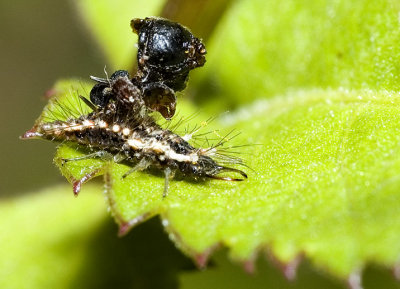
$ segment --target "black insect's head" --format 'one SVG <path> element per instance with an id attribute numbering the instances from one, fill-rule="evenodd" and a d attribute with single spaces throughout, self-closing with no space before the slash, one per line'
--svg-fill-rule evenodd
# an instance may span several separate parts
<path id="1" fill-rule="evenodd" d="M 189 71 L 194 68 L 203 66 L 206 60 L 205 59 L 206 50 L 204 44 L 197 38 L 186 28 L 179 24 L 162 18 L 149 17 L 144 19 L 132 19 L 131 26 L 134 32 L 138 34 L 138 65 L 139 71 L 143 76 L 144 81 L 154 82 L 155 81 L 162 81 L 171 88 L 176 91 L 184 89 L 187 81 Z"/>

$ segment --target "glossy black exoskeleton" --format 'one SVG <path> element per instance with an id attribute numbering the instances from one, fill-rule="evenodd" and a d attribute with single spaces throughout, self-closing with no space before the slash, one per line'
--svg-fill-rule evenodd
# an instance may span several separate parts
<path id="1" fill-rule="evenodd" d="M 174 91 L 181 91 L 186 87 L 189 71 L 195 68 L 203 66 L 206 60 L 205 59 L 206 50 L 204 44 L 197 38 L 185 27 L 177 23 L 161 18 L 150 17 L 143 19 L 132 19 L 131 26 L 134 32 L 138 34 L 138 52 L 137 56 L 138 66 L 138 77 L 143 83 L 160 82 L 166 85 Z"/>
<path id="2" fill-rule="evenodd" d="M 164 118 L 169 119 L 174 115 L 176 107 L 176 99 L 175 92 L 183 90 L 186 86 L 190 70 L 204 65 L 206 50 L 204 45 L 198 38 L 194 37 L 188 29 L 177 23 L 161 18 L 149 17 L 144 19 L 132 19 L 131 24 L 133 30 L 139 35 L 137 60 L 138 62 L 138 69 L 136 74 L 131 80 L 133 87 L 130 87 L 130 91 L 140 95 L 144 102 L 146 107 L 150 110 L 159 112 Z M 92 88 L 90 95 L 90 99 L 93 104 L 101 108 L 107 105 L 110 100 L 121 101 L 125 104 L 129 104 L 129 97 L 118 100 L 110 87 L 117 87 L 113 84 L 120 78 L 130 77 L 127 71 L 119 70 L 112 74 L 109 79 L 105 79 L 94 77 L 91 78 L 99 83 Z"/>

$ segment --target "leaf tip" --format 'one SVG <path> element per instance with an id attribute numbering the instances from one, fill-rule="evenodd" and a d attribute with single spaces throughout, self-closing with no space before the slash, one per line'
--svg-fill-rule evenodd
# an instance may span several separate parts
<path id="1" fill-rule="evenodd" d="M 100 171 L 100 169 L 96 169 L 91 172 L 86 174 L 81 178 L 77 180 L 77 179 L 72 178 L 72 184 L 74 196 L 77 197 L 79 194 L 81 190 L 82 184 L 83 184 L 96 176 Z M 62 164 L 61 166 L 63 166 Z"/>
<path id="2" fill-rule="evenodd" d="M 73 189 L 73 193 L 75 197 L 78 197 L 80 190 L 81 192 L 82 181 L 80 180 L 76 180 L 78 181 L 74 181 L 72 184 Z"/>
<path id="3" fill-rule="evenodd" d="M 363 289 L 362 284 L 361 270 L 357 270 L 350 274 L 347 280 L 347 284 L 349 288 L 350 289 Z"/>
<path id="4" fill-rule="evenodd" d="M 205 252 L 198 254 L 195 255 L 194 260 L 196 264 L 196 266 L 200 269 L 204 269 L 206 267 L 211 253 L 210 250 L 206 250 Z"/>
<path id="5" fill-rule="evenodd" d="M 394 265 L 393 270 L 393 274 L 396 280 L 400 281 L 400 263 L 398 262 Z"/>
<path id="6" fill-rule="evenodd" d="M 128 221 L 125 221 L 120 218 L 117 217 L 119 226 L 118 233 L 118 237 L 122 237 L 126 235 L 132 228 L 139 224 L 143 222 L 152 216 L 152 214 L 148 213 L 146 213 Z"/>
<path id="7" fill-rule="evenodd" d="M 252 275 L 255 273 L 255 263 L 253 259 L 248 259 L 250 260 L 247 260 L 242 263 L 243 269 L 247 274 Z"/>
<path id="8" fill-rule="evenodd" d="M 287 262 L 282 261 L 271 252 L 268 254 L 273 263 L 279 268 L 285 278 L 289 281 L 293 281 L 296 279 L 298 267 L 301 262 L 303 258 L 302 254 L 299 254 L 296 256 L 291 260 Z"/>
<path id="9" fill-rule="evenodd" d="M 118 237 L 122 237 L 126 235 L 130 230 L 132 227 L 129 222 L 122 222 L 124 223 L 120 223 L 119 226 L 118 233 Z"/>
<path id="10" fill-rule="evenodd" d="M 54 87 L 52 88 L 51 88 L 46 91 L 45 90 L 44 97 L 46 99 L 50 99 L 54 97 L 58 94 L 59 94 L 59 91 Z"/>
<path id="11" fill-rule="evenodd" d="M 286 279 L 290 281 L 294 281 L 296 279 L 298 267 L 302 259 L 302 256 L 298 255 L 292 260 L 288 263 L 284 265 L 283 269 L 283 273 Z"/>

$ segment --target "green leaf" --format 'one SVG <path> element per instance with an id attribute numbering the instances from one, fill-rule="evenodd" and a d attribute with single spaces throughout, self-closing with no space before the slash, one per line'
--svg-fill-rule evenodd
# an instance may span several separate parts
<path id="1" fill-rule="evenodd" d="M 288 275 L 285 276 L 280 270 L 285 271 L 282 267 L 273 262 L 267 262 L 264 258 L 260 258 L 255 265 L 255 272 L 251 275 L 236 264 L 232 264 L 226 255 L 226 249 L 213 255 L 213 266 L 204 271 L 196 271 L 182 272 L 180 275 L 180 289 L 224 288 L 229 284 L 229 289 L 244 289 L 248 288 L 257 289 L 271 288 L 290 289 L 322 289 L 339 289 L 350 288 L 342 282 L 327 275 L 317 271 L 311 266 L 309 262 L 302 262 L 299 266 L 295 282 L 287 281 Z M 399 287 L 398 282 L 393 277 L 390 271 L 370 266 L 365 269 L 363 284 L 365 282 L 365 287 L 370 289 L 377 288 L 394 289 Z M 286 273 L 292 274 L 289 268 Z"/>
<path id="2" fill-rule="evenodd" d="M 80 265 L 83 261 L 88 242 L 98 227 L 104 220 L 106 216 L 106 210 L 102 198 L 98 198 L 99 187 L 90 185 L 85 188 L 85 194 L 78 200 L 72 197 L 72 193 L 66 191 L 65 186 L 52 187 L 37 194 L 32 194 L 9 200 L 3 200 L 0 204 L 0 218 L 1 222 L 0 239 L 0 269 L 0 288 L 71 288 L 66 285 L 70 282 L 71 278 L 79 273 Z"/>
<path id="3" fill-rule="evenodd" d="M 176 271 L 193 267 L 190 261 L 180 254 L 162 231 L 160 221 L 155 219 L 137 228 L 136 233 L 122 238 L 117 238 L 115 225 L 107 214 L 100 185 L 86 185 L 79 199 L 73 197 L 69 186 L 56 186 L 9 200 L 3 200 L 0 204 L 0 221 L 1 225 L 0 238 L 0 288 L 7 288 L 131 288 L 128 284 L 136 288 L 177 288 Z M 154 278 L 155 269 L 158 277 Z"/>
<path id="4" fill-rule="evenodd" d="M 134 46 L 138 37 L 132 31 L 130 27 L 130 20 L 134 18 L 142 18 L 148 16 L 157 15 L 159 10 L 164 2 L 160 0 L 148 0 L 144 3 L 143 1 L 121 0 L 110 1 L 104 0 L 76 0 L 77 11 L 81 13 L 83 19 L 100 44 L 99 48 L 104 50 L 104 52 L 111 64 L 113 69 L 124 69 L 128 70 L 132 67 L 136 60 L 136 49 Z"/>
<path id="5" fill-rule="evenodd" d="M 400 2 L 395 0 L 349 1 L 344 0 L 332 1 L 315 0 L 311 1 L 273 1 L 254 0 L 236 2 L 221 21 L 207 47 L 207 64 L 198 73 L 203 76 L 203 83 L 197 95 L 204 100 L 202 104 L 212 111 L 223 111 L 229 108 L 234 108 L 260 98 L 269 98 L 299 89 L 316 88 L 338 88 L 343 87 L 351 89 L 400 90 L 400 45 L 400 34 L 398 17 L 400 10 Z"/>
<path id="6" fill-rule="evenodd" d="M 200 262 L 205 254 L 220 244 L 230 248 L 230 255 L 237 260 L 252 260 L 258 251 L 270 247 L 274 255 L 283 263 L 289 263 L 301 254 L 305 254 L 314 263 L 343 278 L 360 269 L 369 261 L 389 266 L 396 264 L 400 255 L 400 216 L 398 207 L 400 180 L 400 159 L 396 157 L 400 152 L 399 94 L 361 90 L 328 90 L 317 89 L 299 92 L 285 97 L 259 101 L 233 114 L 227 114 L 206 128 L 233 128 L 244 132 L 241 139 L 232 140 L 231 145 L 249 144 L 254 146 L 238 148 L 251 169 L 246 170 L 250 178 L 243 182 L 228 182 L 215 180 L 200 182 L 190 182 L 184 179 L 171 181 L 168 197 L 162 199 L 164 175 L 136 171 L 123 180 L 122 175 L 129 170 L 129 166 L 98 159 L 69 162 L 62 166 L 58 159 L 85 155 L 87 151 L 64 145 L 58 149 L 56 161 L 64 175 L 75 181 L 94 168 L 101 168 L 96 175 L 105 173 L 108 202 L 122 233 L 137 224 L 156 214 L 161 214 L 163 224 L 177 245 Z M 188 115 L 191 108 L 187 106 L 183 115 Z M 63 102 L 62 94 L 58 98 L 58 102 Z M 71 95 L 64 94 L 65 100 Z"/>
<path id="7" fill-rule="evenodd" d="M 398 19 L 400 8 L 397 1 L 339 1 L 329 2 L 318 0 L 308 2 L 257 1 L 237 1 L 223 20 L 211 43 L 207 46 L 209 57 L 203 76 L 206 84 L 201 92 L 207 99 L 205 116 L 187 122 L 192 125 L 206 119 L 214 112 L 220 112 L 232 107 L 239 108 L 236 112 L 220 117 L 206 129 L 228 131 L 233 128 L 243 132 L 241 137 L 230 141 L 231 145 L 253 145 L 236 148 L 250 168 L 246 170 L 250 178 L 243 182 L 228 182 L 213 180 L 201 182 L 191 182 L 185 179 L 172 180 L 167 198 L 162 198 L 164 179 L 161 173 L 136 172 L 123 179 L 122 175 L 129 170 L 129 166 L 98 159 L 72 162 L 61 167 L 60 159 L 86 155 L 87 151 L 67 145 L 60 146 L 55 160 L 63 173 L 72 182 L 97 169 L 95 175 L 105 174 L 108 204 L 123 233 L 136 224 L 156 214 L 161 214 L 162 223 L 177 246 L 202 264 L 209 253 L 219 245 L 229 247 L 231 257 L 241 261 L 252 262 L 259 252 L 268 251 L 284 264 L 288 264 L 303 254 L 314 264 L 344 279 L 361 270 L 369 262 L 393 268 L 400 260 L 400 218 L 399 210 L 400 164 L 399 151 L 400 131 L 399 108 L 400 100 L 398 79 L 400 58 Z M 184 117 L 197 109 L 179 99 L 178 108 L 182 109 Z M 67 93 L 61 92 L 59 97 L 67 99 Z"/>
<path id="8" fill-rule="evenodd" d="M 314 90 L 300 92 L 290 97 L 257 103 L 252 108 L 238 112 L 235 127 L 246 131 L 247 136 L 253 136 L 252 143 L 263 143 L 250 151 L 257 158 L 251 158 L 249 165 L 258 172 L 255 176 L 251 175 L 247 186 L 233 206 L 229 216 L 238 214 L 248 218 L 230 217 L 224 226 L 225 243 L 232 246 L 231 255 L 243 260 L 263 243 L 271 246 L 274 254 L 282 261 L 287 263 L 300 254 L 305 254 L 315 263 L 342 277 L 348 276 L 353 270 L 362 269 L 367 260 L 393 267 L 400 255 L 398 206 L 400 181 L 399 136 L 400 123 L 398 118 L 400 99 L 398 93 L 336 90 Z M 244 234 L 236 234 L 239 228 Z M 244 210 L 245 203 L 250 210 Z"/>

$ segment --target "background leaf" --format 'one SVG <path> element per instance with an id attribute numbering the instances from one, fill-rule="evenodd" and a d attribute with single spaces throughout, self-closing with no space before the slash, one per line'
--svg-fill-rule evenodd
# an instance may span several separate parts
<path id="1" fill-rule="evenodd" d="M 233 114 L 226 114 L 213 126 L 231 127 L 245 132 L 245 138 L 240 140 L 246 144 L 261 144 L 248 147 L 241 147 L 240 152 L 247 161 L 249 179 L 241 183 L 220 181 L 190 182 L 184 179 L 172 181 L 167 199 L 162 198 L 164 179 L 163 175 L 136 172 L 123 179 L 122 175 L 129 170 L 129 166 L 111 163 L 104 167 L 107 183 L 107 196 L 111 210 L 121 228 L 121 233 L 156 214 L 161 214 L 164 225 L 177 245 L 194 258 L 199 258 L 220 244 L 230 247 L 230 254 L 233 258 L 244 262 L 253 260 L 257 252 L 269 246 L 280 261 L 288 264 L 303 253 L 315 263 L 344 279 L 356 270 L 361 270 L 367 260 L 393 267 L 400 255 L 400 224 L 398 204 L 400 197 L 397 193 L 400 182 L 398 175 L 400 160 L 396 157 L 400 148 L 400 124 L 398 119 L 400 96 L 394 93 L 365 91 L 327 90 L 318 89 L 299 92 L 290 96 L 267 101 L 260 101 Z M 72 161 L 73 168 L 59 165 L 64 174 L 68 173 L 77 179 L 93 167 L 106 163 L 100 160 Z M 58 157 L 68 158 L 85 154 L 85 151 L 68 150 L 64 144 L 58 151 Z M 239 140 L 232 140 L 231 145 L 238 144 Z"/>
<path id="2" fill-rule="evenodd" d="M 111 70 L 121 69 L 130 70 L 136 60 L 136 49 L 134 45 L 137 41 L 137 37 L 130 28 L 130 21 L 134 18 L 143 18 L 147 16 L 157 15 L 164 1 L 158 0 L 136 1 L 120 0 L 113 1 L 103 0 L 98 1 L 94 0 L 80 0 L 75 2 L 77 6 L 77 11 L 82 14 L 82 18 L 86 23 L 96 38 L 99 42 L 99 48 L 103 50 L 110 62 Z"/>
<path id="3" fill-rule="evenodd" d="M 5 288 L 55 288 L 68 288 L 67 284 L 79 272 L 88 242 L 98 227 L 104 220 L 106 212 L 103 200 L 98 197 L 99 186 L 87 186 L 84 196 L 78 200 L 72 197 L 72 193 L 66 194 L 65 186 L 59 186 L 44 190 L 39 194 L 34 194 L 10 200 L 3 200 L 0 205 L 0 214 L 2 222 L 0 233 L 0 254 L 3 258 L 0 258 L 0 287 Z"/>
<path id="4" fill-rule="evenodd" d="M 162 231 L 158 220 L 153 220 L 137 228 L 135 233 L 121 239 L 117 237 L 115 225 L 107 215 L 103 199 L 100 193 L 101 186 L 92 184 L 85 186 L 85 192 L 77 199 L 72 196 L 70 187 L 65 185 L 52 187 L 30 195 L 1 202 L 0 207 L 1 224 L 0 239 L 0 287 L 5 288 L 87 288 L 177 288 L 177 272 L 194 267 L 190 261 L 180 254 Z"/>
<path id="5" fill-rule="evenodd" d="M 299 89 L 318 88 L 336 88 L 386 90 L 399 91 L 400 57 L 398 19 L 400 8 L 399 2 L 391 0 L 355 1 L 324 1 L 320 0 L 306 1 L 256 1 L 236 1 L 221 21 L 207 46 L 207 63 L 203 69 L 197 72 L 203 76 L 203 82 L 197 96 L 205 100 L 200 104 L 214 112 L 234 108 L 260 98 L 269 98 Z"/>

